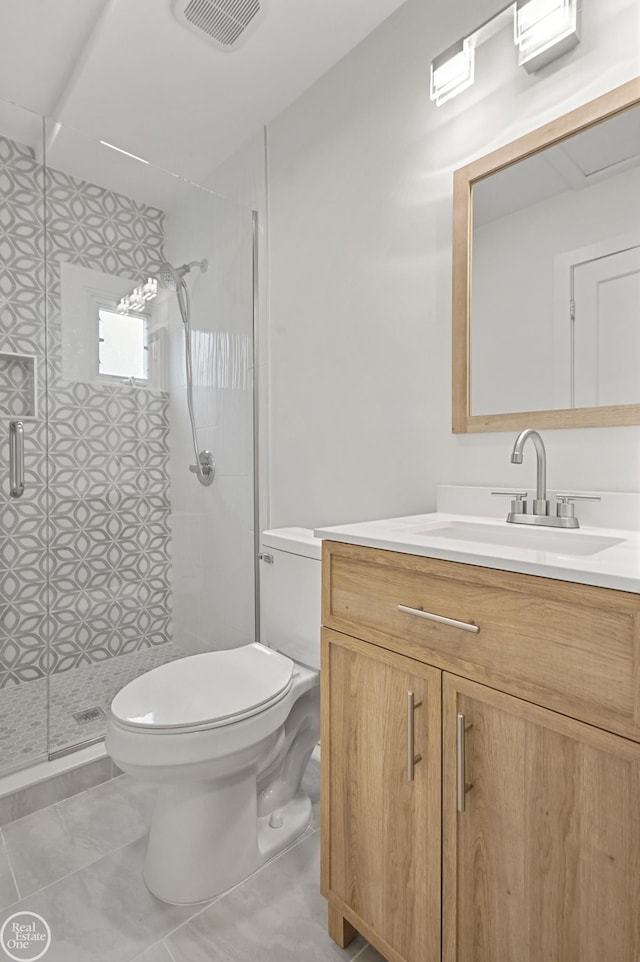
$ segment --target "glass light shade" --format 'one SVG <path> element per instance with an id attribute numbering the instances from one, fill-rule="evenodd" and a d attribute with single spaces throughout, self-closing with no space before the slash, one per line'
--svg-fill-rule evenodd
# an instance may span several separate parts
<path id="1" fill-rule="evenodd" d="M 431 65 L 430 97 L 438 106 L 450 99 L 474 83 L 475 53 L 474 46 L 468 38 L 458 42 L 434 59 Z"/>
<path id="2" fill-rule="evenodd" d="M 519 51 L 518 63 L 531 72 L 539 69 L 570 50 L 579 43 L 579 15 L 578 0 L 516 0 L 514 11 L 514 39 Z"/>

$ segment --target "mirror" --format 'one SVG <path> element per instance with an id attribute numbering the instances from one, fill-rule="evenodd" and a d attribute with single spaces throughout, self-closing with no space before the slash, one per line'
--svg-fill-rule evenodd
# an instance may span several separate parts
<path id="1" fill-rule="evenodd" d="M 640 424 L 640 77 L 454 173 L 453 313 L 453 429 L 455 433 L 519 429 Z"/>

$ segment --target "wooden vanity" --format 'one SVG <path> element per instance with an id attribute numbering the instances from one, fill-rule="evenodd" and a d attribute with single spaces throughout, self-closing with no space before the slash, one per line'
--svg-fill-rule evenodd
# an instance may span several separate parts
<path id="1" fill-rule="evenodd" d="M 635 962 L 640 959 L 640 594 L 332 541 L 323 542 L 322 675 L 322 891 L 329 904 L 329 933 L 343 947 L 359 932 L 391 962 Z"/>

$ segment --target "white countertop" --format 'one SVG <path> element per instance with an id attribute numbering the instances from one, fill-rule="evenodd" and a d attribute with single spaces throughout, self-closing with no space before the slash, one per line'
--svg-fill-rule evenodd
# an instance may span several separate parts
<path id="1" fill-rule="evenodd" d="M 440 559 L 631 592 L 640 593 L 640 531 L 611 528 L 582 526 L 578 529 L 563 529 L 509 524 L 503 520 L 477 515 L 436 513 L 319 528 L 314 533 L 318 538 Z M 616 544 L 586 554 L 563 552 L 559 538 L 567 538 L 566 545 L 589 551 L 599 543 L 589 539 L 612 539 Z M 534 539 L 544 543 L 546 533 L 555 550 L 539 550 Z M 509 544 L 512 534 L 515 541 L 524 530 L 527 534 L 519 540 L 530 543 L 526 546 Z M 481 525 L 487 526 L 488 542 L 482 541 Z M 454 533 L 455 537 L 438 536 L 438 529 Z M 473 540 L 464 540 L 466 530 L 473 535 Z"/>

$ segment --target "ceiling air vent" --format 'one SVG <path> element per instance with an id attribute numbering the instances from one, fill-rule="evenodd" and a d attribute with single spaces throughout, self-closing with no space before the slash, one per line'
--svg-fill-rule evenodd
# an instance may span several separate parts
<path id="1" fill-rule="evenodd" d="M 257 25 L 264 12 L 265 0 L 173 0 L 173 11 L 178 21 L 200 36 L 212 42 L 221 49 L 228 50 L 237 47 Z"/>

